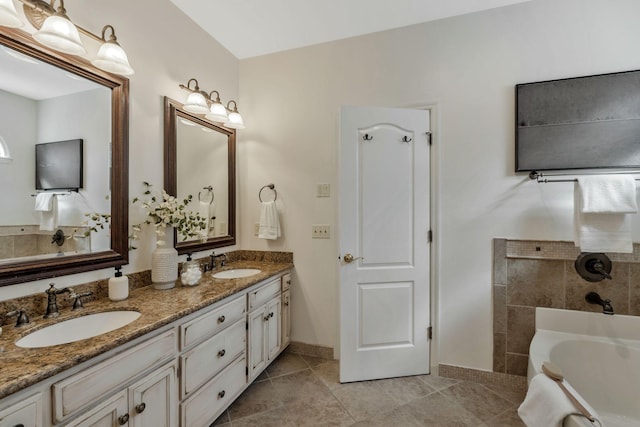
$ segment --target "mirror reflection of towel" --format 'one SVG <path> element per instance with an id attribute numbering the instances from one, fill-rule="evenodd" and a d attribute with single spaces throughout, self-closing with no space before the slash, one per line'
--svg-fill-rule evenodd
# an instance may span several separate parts
<path id="1" fill-rule="evenodd" d="M 53 231 L 57 224 L 57 199 L 55 193 L 49 193 L 43 192 L 36 194 L 35 211 L 40 213 L 40 230 Z"/>
<path id="2" fill-rule="evenodd" d="M 261 208 L 258 237 L 264 239 L 275 240 L 281 236 L 281 232 L 277 210 L 275 201 L 267 201 L 261 203 Z"/>

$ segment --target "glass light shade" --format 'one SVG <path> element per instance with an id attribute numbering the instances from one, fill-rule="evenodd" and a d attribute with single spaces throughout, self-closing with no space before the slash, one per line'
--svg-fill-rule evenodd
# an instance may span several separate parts
<path id="1" fill-rule="evenodd" d="M 86 51 L 81 42 L 78 31 L 74 24 L 68 19 L 63 16 L 57 15 L 50 15 L 44 22 L 40 30 L 33 34 L 33 38 L 40 43 L 46 46 L 61 52 L 74 55 L 85 55 Z"/>
<path id="2" fill-rule="evenodd" d="M 204 117 L 215 122 L 226 123 L 228 120 L 228 116 L 226 108 L 222 104 L 218 102 L 214 102 L 211 106 L 209 113 Z"/>
<path id="3" fill-rule="evenodd" d="M 228 118 L 228 122 L 224 124 L 226 127 L 234 129 L 243 129 L 245 128 L 242 116 L 236 111 L 234 111 L 229 113 Z"/>
<path id="4" fill-rule="evenodd" d="M 183 107 L 187 111 L 196 114 L 205 114 L 209 112 L 209 108 L 206 100 L 202 93 L 198 92 L 193 92 L 189 94 L 186 102 Z"/>
<path id="5" fill-rule="evenodd" d="M 0 0 L 0 26 L 15 28 L 22 27 L 23 23 L 18 16 L 14 5 L 12 0 Z"/>
<path id="6" fill-rule="evenodd" d="M 8 146 L 2 137 L 0 135 L 0 163 L 7 163 L 12 161 L 12 160 Z"/>
<path id="7" fill-rule="evenodd" d="M 91 61 L 93 65 L 105 71 L 121 75 L 130 75 L 134 74 L 134 71 L 130 65 L 125 51 L 115 42 L 108 41 L 103 43 L 98 52 L 96 57 Z"/>

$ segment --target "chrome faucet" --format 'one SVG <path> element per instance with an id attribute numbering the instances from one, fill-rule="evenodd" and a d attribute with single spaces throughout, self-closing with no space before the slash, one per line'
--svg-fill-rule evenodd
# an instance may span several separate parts
<path id="1" fill-rule="evenodd" d="M 594 292 L 590 292 L 585 295 L 585 300 L 590 304 L 594 304 L 603 306 L 603 314 L 614 315 L 614 310 L 611 304 L 611 300 L 607 299 L 602 299 L 598 293 Z"/>
<path id="2" fill-rule="evenodd" d="M 48 301 L 47 305 L 46 314 L 42 317 L 47 318 L 54 318 L 59 316 L 59 310 L 57 304 L 57 294 L 67 293 L 71 291 L 69 288 L 56 289 L 54 283 L 50 283 L 49 288 L 45 292 L 47 295 Z"/>

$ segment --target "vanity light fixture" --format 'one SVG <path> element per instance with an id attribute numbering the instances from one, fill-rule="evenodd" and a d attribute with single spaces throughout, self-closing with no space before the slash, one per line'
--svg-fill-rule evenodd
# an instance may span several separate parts
<path id="1" fill-rule="evenodd" d="M 204 91 L 200 90 L 197 80 L 191 77 L 186 86 L 180 83 L 179 87 L 189 93 L 186 101 L 182 106 L 187 111 L 195 114 L 204 115 L 208 119 L 214 122 L 222 123 L 226 127 L 234 129 L 245 129 L 242 117 L 238 111 L 236 101 L 232 100 L 228 102 L 226 107 L 222 104 L 218 91 L 214 90 L 208 94 Z M 229 107 L 233 102 L 233 110 Z M 191 82 L 195 82 L 192 88 Z M 212 97 L 215 93 L 215 99 Z"/>
<path id="2" fill-rule="evenodd" d="M 83 55 L 87 53 L 80 39 L 78 30 L 66 14 L 63 0 L 59 0 L 59 5 L 54 14 L 47 17 L 39 30 L 33 34 L 33 38 L 40 43 L 52 49 L 65 53 L 76 55 Z"/>
<path id="3" fill-rule="evenodd" d="M 12 161 L 12 159 L 10 153 L 9 148 L 4 139 L 0 135 L 0 163 L 8 163 Z"/>
<path id="4" fill-rule="evenodd" d="M 243 129 L 245 128 L 242 117 L 237 109 L 237 104 L 233 99 L 227 103 L 227 110 L 230 111 L 228 116 L 230 120 L 224 125 L 230 128 L 237 129 Z M 232 111 L 229 107 L 232 102 L 234 106 L 234 108 Z"/>
<path id="5" fill-rule="evenodd" d="M 96 57 L 91 61 L 93 65 L 103 70 L 122 75 L 130 75 L 134 74 L 134 71 L 130 65 L 126 54 L 117 41 L 114 28 L 110 25 L 105 25 L 102 30 L 102 38 L 103 43 L 98 52 Z M 108 41 L 105 38 L 105 32 L 109 29 L 112 31 Z"/>
<path id="6" fill-rule="evenodd" d="M 228 120 L 228 115 L 227 110 L 221 102 L 219 95 L 219 92 L 214 90 L 210 92 L 209 97 L 211 101 L 210 111 L 206 115 L 205 117 L 215 122 L 226 123 Z M 212 100 L 212 96 L 211 96 L 214 92 L 216 95 L 216 99 Z"/>
<path id="7" fill-rule="evenodd" d="M 63 0 L 58 0 L 58 5 L 55 9 L 56 0 L 50 0 L 50 3 L 43 0 L 16 0 L 22 3 L 25 16 L 37 31 L 32 36 L 36 41 L 49 48 L 63 53 L 80 56 L 88 54 L 81 41 L 79 32 L 102 43 L 97 55 L 91 62 L 94 66 L 108 72 L 121 75 L 130 75 L 134 73 L 128 61 L 126 54 L 117 42 L 114 29 L 111 25 L 106 25 L 102 31 L 102 38 L 83 28 L 74 24 L 67 15 Z M 16 11 L 13 0 L 0 0 L 0 26 L 15 28 L 24 25 Z M 111 29 L 111 35 L 107 41 L 105 38 L 105 33 L 107 29 Z"/>
<path id="8" fill-rule="evenodd" d="M 4 26 L 12 28 L 17 28 L 22 26 L 23 24 L 18 15 L 12 0 L 0 0 L 0 26 Z"/>
<path id="9" fill-rule="evenodd" d="M 188 82 L 186 86 L 181 84 L 178 86 L 182 89 L 190 92 L 187 98 L 187 100 L 183 107 L 187 111 L 196 114 L 205 114 L 209 112 L 209 107 L 207 101 L 207 96 L 205 92 L 200 91 L 199 87 L 198 82 L 195 78 L 191 78 Z M 194 89 L 191 88 L 191 82 L 194 82 Z"/>

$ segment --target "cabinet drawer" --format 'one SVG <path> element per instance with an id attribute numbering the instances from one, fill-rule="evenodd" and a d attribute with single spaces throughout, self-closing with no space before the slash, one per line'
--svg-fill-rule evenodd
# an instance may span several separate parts
<path id="1" fill-rule="evenodd" d="M 59 422 L 74 412 L 101 398 L 115 389 L 122 386 L 144 371 L 151 368 L 175 355 L 177 344 L 177 334 L 175 328 L 155 337 L 150 339 L 126 351 L 57 383 L 52 386 L 53 413 L 55 422 Z"/>
<path id="2" fill-rule="evenodd" d="M 246 383 L 246 362 L 244 354 L 236 360 L 228 367 L 217 376 L 211 380 L 184 402 L 180 405 L 181 421 L 181 427 L 205 427 L 210 425 L 215 419 L 237 396 L 245 387 Z"/>
<path id="3" fill-rule="evenodd" d="M 232 326 L 219 333 L 202 343 L 198 345 L 188 352 L 180 357 L 182 375 L 181 382 L 181 397 L 183 399 L 219 372 L 239 355 L 245 351 L 246 339 L 246 320 L 243 318 Z"/>
<path id="4" fill-rule="evenodd" d="M 281 279 L 282 281 L 282 291 L 285 291 L 289 290 L 292 282 L 291 275 L 290 273 L 286 273 L 288 274 L 283 275 Z"/>
<path id="5" fill-rule="evenodd" d="M 249 311 L 265 303 L 280 293 L 281 286 L 279 278 L 262 286 L 258 289 L 249 293 Z"/>
<path id="6" fill-rule="evenodd" d="M 246 304 L 244 295 L 207 313 L 180 326 L 181 345 L 181 349 L 184 349 L 203 340 L 207 337 L 212 335 L 232 324 L 236 321 L 245 317 L 246 309 Z"/>
<path id="7" fill-rule="evenodd" d="M 22 425 L 28 427 L 42 427 L 42 397 L 40 393 L 38 393 L 8 407 L 0 410 L 0 426 L 17 426 Z"/>

